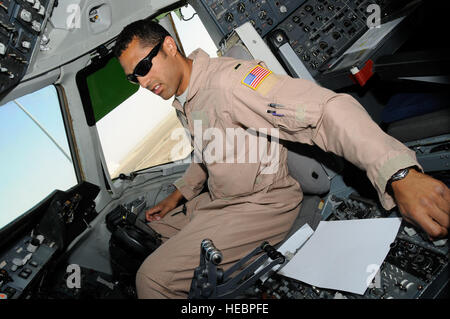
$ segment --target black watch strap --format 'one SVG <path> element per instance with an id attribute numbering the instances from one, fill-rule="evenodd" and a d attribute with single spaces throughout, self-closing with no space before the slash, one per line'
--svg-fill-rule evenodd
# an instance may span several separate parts
<path id="1" fill-rule="evenodd" d="M 386 187 L 386 191 L 389 195 L 393 196 L 393 194 L 392 183 L 395 181 L 401 180 L 405 178 L 408 174 L 411 169 L 413 169 L 417 170 L 416 167 L 417 166 L 412 166 L 410 167 L 409 167 L 401 169 L 391 176 L 391 177 L 388 181 Z"/>

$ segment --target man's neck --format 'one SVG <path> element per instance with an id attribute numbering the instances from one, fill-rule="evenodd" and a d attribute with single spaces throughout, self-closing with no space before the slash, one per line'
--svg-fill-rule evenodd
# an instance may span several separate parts
<path id="1" fill-rule="evenodd" d="M 184 93 L 186 90 L 189 84 L 190 78 L 192 72 L 193 60 L 188 58 L 181 57 L 182 59 L 181 63 L 182 69 L 182 76 L 179 87 L 178 88 L 176 94 L 178 96 Z"/>

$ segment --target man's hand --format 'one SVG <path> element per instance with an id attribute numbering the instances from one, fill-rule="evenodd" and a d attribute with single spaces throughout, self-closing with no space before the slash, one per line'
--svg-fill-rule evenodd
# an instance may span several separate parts
<path id="1" fill-rule="evenodd" d="M 450 223 L 450 190 L 445 184 L 427 175 L 423 174 L 411 169 L 406 177 L 403 179 L 392 183 L 392 187 L 395 199 L 400 212 L 407 221 L 421 227 L 429 236 L 431 240 L 447 236 Z"/>
<path id="2" fill-rule="evenodd" d="M 146 220 L 150 222 L 155 220 L 159 220 L 165 216 L 166 214 L 177 206 L 179 202 L 183 197 L 181 193 L 177 188 L 175 191 L 163 200 L 153 207 L 147 211 L 146 212 Z"/>

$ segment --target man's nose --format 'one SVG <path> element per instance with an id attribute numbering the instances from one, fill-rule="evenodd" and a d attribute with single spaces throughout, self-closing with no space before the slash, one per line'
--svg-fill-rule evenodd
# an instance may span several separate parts
<path id="1" fill-rule="evenodd" d="M 144 77 L 137 77 L 137 79 L 139 83 L 142 88 L 147 88 L 148 86 L 148 81 L 149 83 L 148 79 L 147 79 Z"/>

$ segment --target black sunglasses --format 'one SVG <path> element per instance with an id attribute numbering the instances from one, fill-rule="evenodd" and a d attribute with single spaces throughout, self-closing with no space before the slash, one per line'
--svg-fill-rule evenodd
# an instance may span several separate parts
<path id="1" fill-rule="evenodd" d="M 163 39 L 151 50 L 149 54 L 140 61 L 139 62 L 134 69 L 133 73 L 127 75 L 127 79 L 131 82 L 137 84 L 139 84 L 137 77 L 141 77 L 146 76 L 149 72 L 152 66 L 152 60 L 158 53 L 164 41 L 164 39 Z"/>

